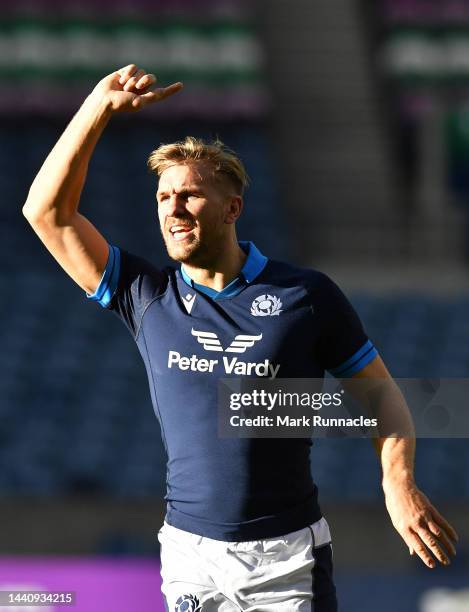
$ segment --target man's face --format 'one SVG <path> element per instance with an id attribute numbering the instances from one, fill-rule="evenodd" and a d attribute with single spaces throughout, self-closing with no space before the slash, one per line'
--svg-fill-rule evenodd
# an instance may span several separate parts
<path id="1" fill-rule="evenodd" d="M 162 234 L 169 256 L 174 260 L 200 266 L 209 265 L 223 248 L 223 243 L 226 238 L 229 225 L 233 223 L 230 203 L 233 199 L 228 185 L 219 181 L 214 177 L 210 166 L 205 162 L 195 162 L 188 164 L 177 163 L 164 170 L 160 177 L 157 195 L 159 221 Z"/>

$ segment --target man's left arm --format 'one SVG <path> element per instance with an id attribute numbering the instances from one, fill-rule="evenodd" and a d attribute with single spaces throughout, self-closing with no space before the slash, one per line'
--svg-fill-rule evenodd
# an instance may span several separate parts
<path id="1" fill-rule="evenodd" d="M 349 379 L 342 379 L 343 387 L 364 406 L 372 401 L 372 411 L 381 418 L 396 424 L 396 433 L 373 439 L 373 444 L 381 463 L 382 471 L 382 483 L 386 506 L 393 525 L 407 544 L 410 554 L 417 554 L 428 567 L 433 568 L 436 564 L 432 554 L 444 565 L 450 564 L 450 556 L 456 553 L 453 542 L 457 541 L 458 537 L 454 529 L 436 509 L 416 485 L 414 478 L 415 437 L 411 416 L 405 400 L 398 386 L 393 380 L 381 358 L 377 355 L 372 361 Z M 385 382 L 371 394 L 364 392 L 368 385 L 363 386 L 353 383 L 357 379 L 366 379 Z"/>

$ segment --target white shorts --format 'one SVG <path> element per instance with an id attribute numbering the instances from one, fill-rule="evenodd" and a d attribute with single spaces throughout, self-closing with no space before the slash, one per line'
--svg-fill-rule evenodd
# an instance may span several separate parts
<path id="1" fill-rule="evenodd" d="M 239 542 L 224 542 L 193 534 L 171 526 L 165 522 L 158 535 L 161 546 L 162 589 L 168 611 L 173 612 L 299 612 L 337 612 L 335 589 L 332 579 L 332 553 L 330 532 L 327 521 L 323 518 L 312 525 L 284 536 L 260 540 Z"/>

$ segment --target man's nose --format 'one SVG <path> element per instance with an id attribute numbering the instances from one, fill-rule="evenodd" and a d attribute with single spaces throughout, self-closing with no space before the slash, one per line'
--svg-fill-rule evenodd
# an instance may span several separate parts
<path id="1" fill-rule="evenodd" d="M 184 213 L 185 209 L 185 200 L 181 196 L 174 192 L 169 198 L 168 207 L 168 216 L 176 216 Z"/>

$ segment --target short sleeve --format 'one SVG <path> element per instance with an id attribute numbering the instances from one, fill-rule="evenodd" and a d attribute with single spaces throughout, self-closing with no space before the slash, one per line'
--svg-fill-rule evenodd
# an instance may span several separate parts
<path id="1" fill-rule="evenodd" d="M 378 354 L 372 342 L 365 332 L 359 317 L 348 299 L 336 284 L 327 275 L 321 274 L 319 280 L 312 290 L 312 307 L 319 324 L 318 351 L 320 361 L 323 367 L 336 377 L 349 377 L 358 372 L 374 359 Z"/>
<path id="2" fill-rule="evenodd" d="M 107 264 L 100 282 L 94 294 L 87 294 L 87 298 L 97 302 L 103 307 L 114 312 L 126 325 L 135 337 L 138 333 L 143 315 L 148 305 L 165 292 L 168 285 L 168 273 L 159 269 L 146 260 L 121 249 L 117 246 L 109 245 L 109 252 Z"/>

